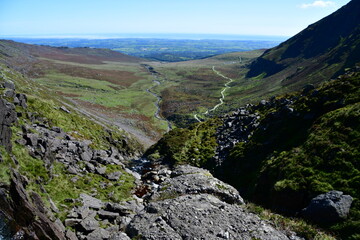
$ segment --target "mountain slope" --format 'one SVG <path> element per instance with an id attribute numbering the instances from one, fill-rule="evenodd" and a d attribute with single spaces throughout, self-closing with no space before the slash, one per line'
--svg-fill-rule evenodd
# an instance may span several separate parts
<path id="1" fill-rule="evenodd" d="M 268 239 L 274 236 L 278 239 L 302 239 L 288 229 L 277 226 L 248 211 L 239 193 L 232 187 L 213 177 L 208 171 L 190 166 L 182 166 L 173 168 L 163 165 L 150 166 L 145 162 L 134 167 L 145 170 L 143 176 L 130 170 L 125 165 L 143 160 L 131 161 L 141 153 L 142 147 L 132 138 L 122 131 L 110 126 L 100 125 L 68 106 L 64 106 L 64 101 L 41 86 L 9 67 L 0 63 L 0 239 L 88 240 L 129 239 L 179 239 L 192 237 L 214 239 L 234 238 L 239 239 Z"/>
<path id="2" fill-rule="evenodd" d="M 3 40 L 0 40 L 0 61 L 49 89 L 55 95 L 62 96 L 68 100 L 68 104 L 72 104 L 88 115 L 92 115 L 104 122 L 114 124 L 136 136 L 144 145 L 152 145 L 167 129 L 166 122 L 156 118 L 154 114 L 157 110 L 155 97 L 149 93 L 144 94 L 146 90 L 154 85 L 152 76 L 142 64 L 143 59 L 130 56 L 106 49 L 53 47 L 32 45 Z"/>
<path id="3" fill-rule="evenodd" d="M 353 0 L 334 13 L 311 25 L 301 32 L 278 46 L 267 51 L 260 57 L 256 61 L 251 64 L 247 77 L 251 78 L 261 75 L 264 77 L 263 82 L 273 83 L 279 81 L 281 86 L 293 88 L 300 87 L 306 83 L 318 83 L 329 78 L 335 77 L 344 71 L 345 68 L 352 67 L 357 62 L 359 62 L 360 54 L 360 0 Z"/>
<path id="4" fill-rule="evenodd" d="M 270 99 L 255 105 L 248 105 L 228 115 L 193 125 L 187 129 L 177 129 L 167 134 L 158 143 L 148 150 L 146 154 L 151 159 L 159 158 L 170 164 L 182 164 L 187 163 L 209 169 L 220 179 L 236 187 L 244 197 L 270 208 L 289 214 L 294 214 L 306 206 L 312 198 L 319 194 L 333 190 L 339 190 L 354 197 L 350 218 L 345 222 L 326 227 L 341 234 L 345 239 L 356 236 L 360 233 L 358 220 L 360 212 L 359 197 L 360 199 L 359 184 L 360 170 L 359 166 L 360 148 L 359 109 L 360 97 L 360 66 L 353 71 L 349 72 L 337 79 L 324 84 L 318 89 L 309 86 L 303 92 Z"/>

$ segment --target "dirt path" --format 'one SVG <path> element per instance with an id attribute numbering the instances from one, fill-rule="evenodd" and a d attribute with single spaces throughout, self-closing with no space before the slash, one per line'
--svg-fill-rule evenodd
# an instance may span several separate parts
<path id="1" fill-rule="evenodd" d="M 217 108 L 223 104 L 224 104 L 225 95 L 224 95 L 227 89 L 232 88 L 229 85 L 230 83 L 234 81 L 234 80 L 230 78 L 225 76 L 221 73 L 215 69 L 215 66 L 212 67 L 213 72 L 217 74 L 219 76 L 225 79 L 230 80 L 224 84 L 225 88 L 220 92 L 221 94 L 221 98 L 219 98 L 220 103 L 216 105 L 211 109 L 205 112 L 201 114 L 205 115 L 209 114 L 209 112 L 215 111 Z M 203 122 L 196 116 L 199 114 L 194 114 L 194 118 L 199 122 Z"/>

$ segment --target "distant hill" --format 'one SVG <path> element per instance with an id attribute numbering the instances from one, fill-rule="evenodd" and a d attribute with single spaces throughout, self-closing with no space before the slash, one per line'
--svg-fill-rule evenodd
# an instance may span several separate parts
<path id="1" fill-rule="evenodd" d="M 287 38 L 280 38 L 264 37 L 263 39 L 256 37 L 251 37 L 247 40 L 222 40 L 213 38 L 217 36 L 198 37 L 196 39 L 187 39 L 185 35 L 183 39 L 174 39 L 170 37 L 163 36 L 159 38 L 133 38 L 93 39 L 78 39 L 64 38 L 66 39 L 57 38 L 53 39 L 49 38 L 12 38 L 11 40 L 28 44 L 45 45 L 56 47 L 80 47 L 105 48 L 120 52 L 129 55 L 148 59 L 153 61 L 174 62 L 184 61 L 207 58 L 212 56 L 226 53 L 247 51 L 266 48 L 267 49 L 276 46 Z M 225 39 L 230 36 L 221 36 Z"/>
<path id="2" fill-rule="evenodd" d="M 262 76 L 270 84 L 278 83 L 282 87 L 288 87 L 292 88 L 301 87 L 306 83 L 318 83 L 329 78 L 333 78 L 343 73 L 345 68 L 351 67 L 360 60 L 360 0 L 352 0 L 346 5 L 334 13 L 311 25 L 301 32 L 278 46 L 267 51 L 255 61 L 254 60 L 246 77 L 251 78 L 258 76 Z"/>
<path id="3" fill-rule="evenodd" d="M 83 47 L 79 48 L 55 47 L 25 44 L 7 40 L 0 40 L 0 62 L 46 87 L 55 95 L 59 95 L 67 99 L 69 104 L 73 104 L 90 114 L 106 122 L 110 122 L 135 135 L 146 145 L 150 145 L 166 131 L 166 127 L 153 116 L 156 109 L 154 97 L 150 94 L 144 94 L 146 88 L 150 88 L 153 84 L 151 75 L 143 65 L 144 59 L 131 56 L 108 49 Z"/>
<path id="4" fill-rule="evenodd" d="M 137 63 L 143 61 L 143 59 L 127 55 L 107 49 L 95 48 L 87 48 L 89 47 L 77 48 L 59 47 L 43 46 L 33 45 L 16 42 L 9 40 L 0 40 L 0 55 L 4 56 L 7 61 L 19 61 L 18 58 L 22 58 L 22 61 L 29 61 L 35 57 L 47 58 L 49 59 L 70 62 L 88 64 L 100 64 L 105 61 L 128 62 L 132 62 Z"/>

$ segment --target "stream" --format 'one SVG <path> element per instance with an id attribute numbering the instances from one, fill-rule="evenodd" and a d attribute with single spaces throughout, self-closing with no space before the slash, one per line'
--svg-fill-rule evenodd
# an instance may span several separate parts
<path id="1" fill-rule="evenodd" d="M 223 104 L 224 104 L 225 95 L 223 94 L 227 91 L 225 90 L 232 88 L 229 85 L 230 83 L 234 81 L 234 80 L 230 78 L 225 76 L 215 69 L 215 66 L 212 67 L 213 72 L 214 72 L 219 76 L 225 79 L 230 80 L 224 84 L 225 88 L 220 92 L 221 94 L 221 98 L 219 98 L 220 103 L 216 105 L 211 109 L 205 112 L 201 114 L 205 115 L 209 114 L 209 112 L 215 111 L 217 108 Z M 194 118 L 199 122 L 201 122 L 203 121 L 199 119 L 197 115 L 199 114 L 194 114 Z"/>
<path id="2" fill-rule="evenodd" d="M 161 83 L 158 79 L 158 77 L 159 73 L 155 71 L 154 70 L 151 66 L 147 65 L 143 65 L 154 78 L 152 81 L 153 81 L 154 85 L 151 87 L 146 89 L 146 92 L 150 93 L 152 95 L 157 99 L 155 103 L 156 109 L 157 109 L 154 115 L 155 118 L 161 121 L 166 121 L 168 126 L 168 128 L 167 132 L 171 130 L 172 129 L 172 125 L 170 121 L 167 120 L 167 119 L 160 116 L 160 111 L 161 111 L 160 107 L 160 103 L 162 99 L 163 98 L 156 93 L 151 90 L 158 86 L 162 84 Z"/>

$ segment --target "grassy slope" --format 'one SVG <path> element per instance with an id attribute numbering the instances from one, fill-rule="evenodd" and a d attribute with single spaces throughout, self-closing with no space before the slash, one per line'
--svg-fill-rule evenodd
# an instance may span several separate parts
<path id="1" fill-rule="evenodd" d="M 73 49 L 65 48 L 55 48 L 40 46 L 28 45 L 6 41 L 1 41 L 0 44 L 1 51 L 8 55 L 4 58 L 6 63 L 24 71 L 36 81 L 46 87 L 55 94 L 60 95 L 70 100 L 70 103 L 74 103 L 86 111 L 99 116 L 120 126 L 141 136 L 148 136 L 149 141 L 159 138 L 167 129 L 167 125 L 165 121 L 160 121 L 153 116 L 156 110 L 155 104 L 156 98 L 150 94 L 144 91 L 153 85 L 153 78 L 141 64 L 142 59 L 128 56 L 119 53 L 104 49 L 78 48 Z M 143 144 L 148 144 L 146 140 Z"/>
<path id="2" fill-rule="evenodd" d="M 336 77 L 344 72 L 346 68 L 353 67 L 355 63 L 359 62 L 360 44 L 360 17 L 358 13 L 360 10 L 360 6 L 358 0 L 352 0 L 346 5 L 330 15 L 311 25 L 307 28 L 278 46 L 267 51 L 251 65 L 247 77 L 254 77 L 264 74 L 264 87 L 271 89 L 273 87 L 283 88 L 285 87 L 291 90 L 295 90 L 303 86 L 308 83 L 318 84 L 327 79 Z M 260 88 L 254 88 L 254 91 L 260 91 Z"/>
<path id="3" fill-rule="evenodd" d="M 202 123 L 198 123 L 189 128 L 170 132 L 147 152 L 151 157 L 164 156 L 165 161 L 175 164 L 189 163 L 199 166 L 207 167 L 215 172 L 216 176 L 237 187 L 241 192 L 243 196 L 273 209 L 290 211 L 297 211 L 306 206 L 310 199 L 318 194 L 334 189 L 342 191 L 346 194 L 350 194 L 355 198 L 349 219 L 343 223 L 326 227 L 346 238 L 359 236 L 360 230 L 359 218 L 360 210 L 359 180 L 360 172 L 359 161 L 360 157 L 359 152 L 360 127 L 359 118 L 359 98 L 360 72 L 346 75 L 340 79 L 326 83 L 317 91 L 305 96 L 297 97 L 293 106 L 295 114 L 289 115 L 282 115 L 278 118 L 274 117 L 276 112 L 282 113 L 280 107 L 269 108 L 265 107 L 258 110 L 262 117 L 260 126 L 254 133 L 253 137 L 247 143 L 238 143 L 233 149 L 221 168 L 212 165 L 212 155 L 216 146 L 214 134 L 218 125 L 216 118 Z M 293 98 L 290 94 L 286 98 Z M 313 116 L 311 119 L 305 116 Z"/>
<path id="4" fill-rule="evenodd" d="M 224 84 L 229 80 L 219 77 L 212 69 L 213 66 L 224 75 L 232 78 L 235 80 L 232 84 L 232 89 L 226 93 L 227 97 L 225 105 L 217 110 L 224 112 L 235 107 L 231 105 L 239 106 L 238 96 L 238 92 L 244 89 L 248 84 L 252 85 L 252 82 L 248 82 L 243 78 L 246 72 L 245 66 L 253 59 L 258 56 L 264 51 L 258 50 L 259 51 L 231 53 L 200 60 L 174 63 L 155 63 L 151 64 L 164 80 L 166 88 L 158 89 L 163 98 L 162 106 L 162 115 L 178 124 L 178 126 L 185 126 L 190 123 L 195 121 L 193 114 L 206 111 L 206 109 L 212 108 L 219 103 L 220 91 L 224 88 Z M 241 62 L 239 61 L 241 56 Z"/>
<path id="5" fill-rule="evenodd" d="M 106 171 L 110 172 L 121 171 L 123 174 L 120 179 L 123 183 L 120 185 L 108 185 L 109 187 L 105 189 L 100 188 L 99 182 L 110 183 L 110 181 L 100 175 L 92 174 L 80 176 L 78 181 L 74 182 L 70 180 L 75 176 L 69 174 L 61 163 L 55 161 L 50 168 L 46 168 L 43 161 L 30 156 L 27 149 L 15 141 L 22 136 L 22 125 L 31 123 L 28 112 L 31 112 L 33 116 L 46 122 L 50 127 L 57 126 L 61 128 L 77 139 L 84 140 L 88 140 L 92 141 L 91 148 L 108 150 L 111 145 L 108 139 L 112 139 L 117 143 L 116 147 L 126 155 L 130 156 L 133 154 L 141 152 L 142 146 L 137 142 L 118 129 L 108 126 L 105 128 L 86 117 L 73 111 L 68 114 L 59 109 L 62 104 L 59 99 L 46 89 L 40 86 L 36 83 L 24 77 L 17 72 L 0 64 L 1 81 L 6 80 L 11 80 L 15 82 L 18 93 L 25 93 L 28 98 L 28 107 L 26 110 L 20 107 L 16 109 L 20 114 L 17 123 L 12 127 L 13 133 L 13 149 L 11 153 L 7 153 L 4 149 L 0 149 L 4 161 L 0 163 L 0 182 L 5 183 L 9 183 L 10 175 L 10 166 L 15 168 L 28 178 L 29 182 L 27 186 L 27 191 L 35 191 L 40 195 L 47 206 L 49 206 L 49 197 L 61 211 L 57 215 L 64 220 L 64 211 L 73 205 L 65 199 L 77 198 L 80 193 L 94 194 L 94 188 L 97 197 L 104 200 L 108 199 L 115 201 L 122 201 L 130 198 L 134 187 L 134 178 L 129 174 L 122 170 L 120 166 L 109 166 Z M 16 167 L 11 156 L 14 156 L 19 163 Z M 109 198 L 109 194 L 113 192 L 115 193 Z M 59 184 L 63 187 L 58 189 Z M 105 131 L 109 129 L 112 131 Z"/>

